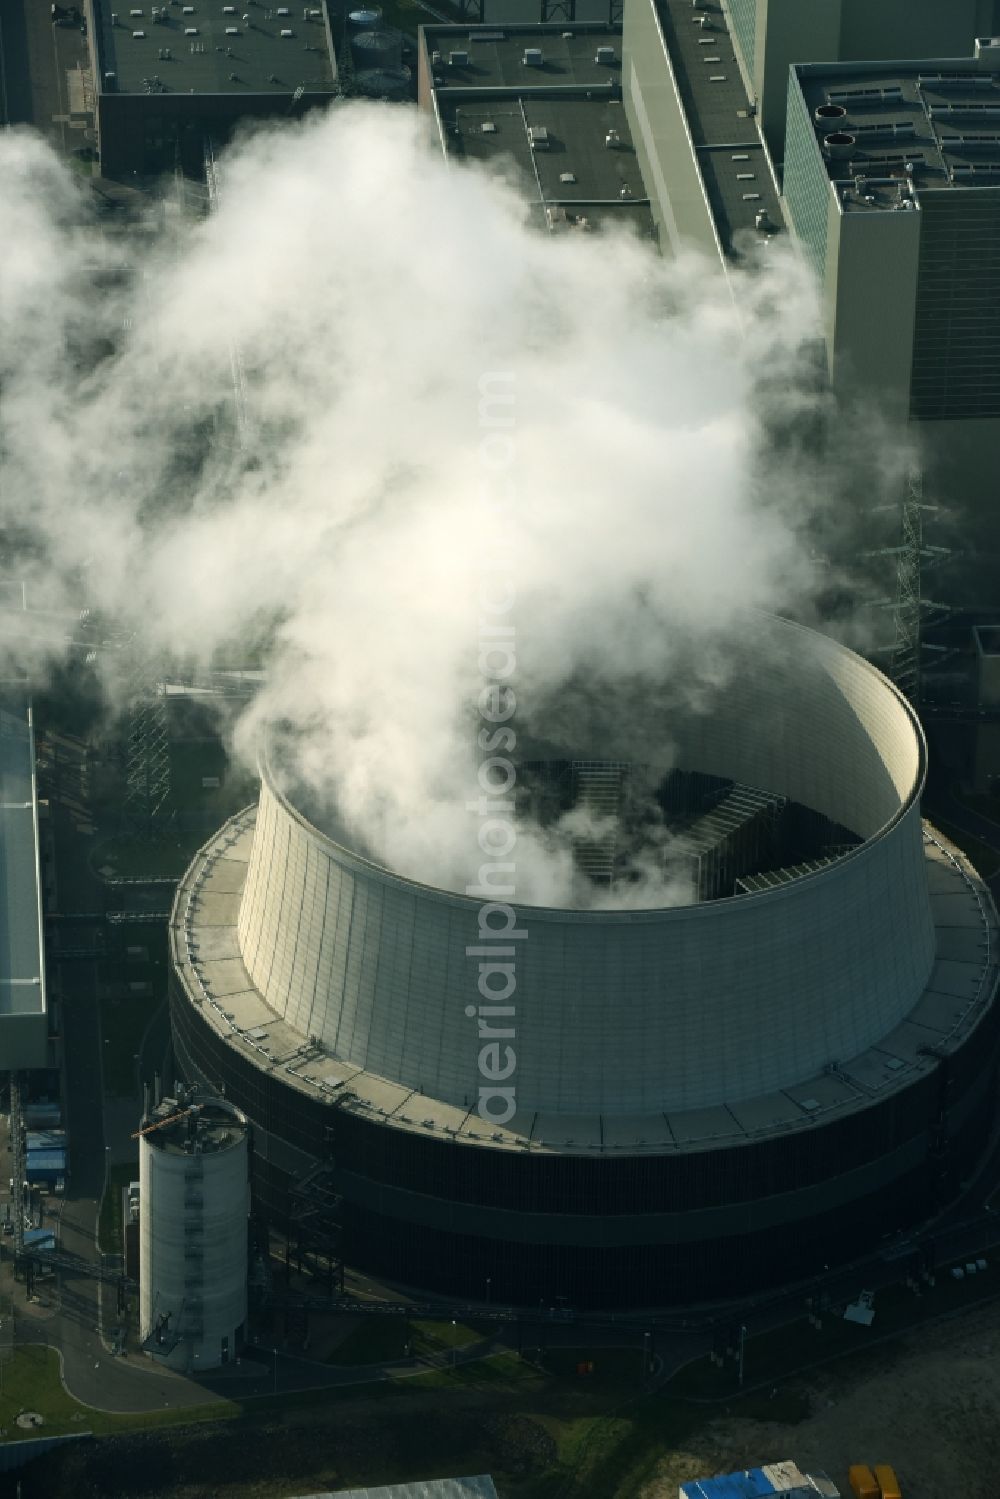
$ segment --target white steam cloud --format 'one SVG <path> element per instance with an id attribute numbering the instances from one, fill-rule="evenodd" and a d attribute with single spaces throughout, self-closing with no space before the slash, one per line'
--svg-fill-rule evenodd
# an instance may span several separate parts
<path id="1" fill-rule="evenodd" d="M 483 861 L 467 802 L 475 793 L 474 706 L 480 691 L 478 619 L 484 557 L 501 557 L 515 591 L 517 730 L 567 739 L 595 708 L 611 724 L 621 683 L 632 702 L 664 685 L 689 700 L 724 675 L 724 636 L 740 609 L 796 607 L 813 587 L 799 464 L 774 458 L 761 411 L 774 411 L 774 390 L 805 391 L 816 318 L 808 278 L 786 251 L 742 278 L 739 304 L 698 259 L 669 262 L 625 233 L 539 235 L 512 185 L 498 176 L 446 164 L 413 111 L 347 103 L 306 121 L 253 135 L 226 156 L 220 209 L 208 218 L 184 217 L 166 191 L 145 225 L 114 235 L 40 141 L 16 132 L 0 140 L 0 336 L 2 507 L 9 575 L 27 578 L 34 603 L 55 609 L 89 604 L 186 669 L 263 648 L 267 681 L 237 740 L 246 755 L 264 718 L 295 725 L 297 774 L 374 856 L 425 882 L 464 888 Z M 518 899 L 555 904 L 584 899 L 565 841 L 526 827 L 516 853 Z M 483 507 L 483 377 L 508 376 L 514 397 L 504 504 L 494 512 Z M 629 903 L 678 898 L 675 874 L 652 859 Z M 242 447 L 232 415 L 233 349 L 239 349 L 248 423 Z"/>

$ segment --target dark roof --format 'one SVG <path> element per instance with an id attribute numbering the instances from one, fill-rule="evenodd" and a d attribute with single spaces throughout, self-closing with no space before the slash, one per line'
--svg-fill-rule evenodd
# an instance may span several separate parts
<path id="1" fill-rule="evenodd" d="M 910 182 L 916 192 L 1000 186 L 1000 76 L 968 59 L 866 64 L 810 65 L 796 67 L 795 72 L 820 145 L 831 142 L 822 152 L 831 180 L 840 185 L 840 200 L 846 209 L 894 208 L 909 192 Z M 858 178 L 865 178 L 861 191 L 855 187 Z"/>
<path id="2" fill-rule="evenodd" d="M 322 0 L 306 5 L 265 5 L 259 0 L 173 0 L 153 5 L 143 0 L 113 0 L 93 0 L 101 74 L 97 86 L 105 92 L 160 94 L 290 94 L 300 87 L 307 94 L 334 92 L 336 67 Z"/>
<path id="3" fill-rule="evenodd" d="M 757 213 L 763 209 L 776 230 L 783 223 L 775 180 L 737 60 L 727 18 L 717 0 L 707 0 L 696 9 L 688 0 L 658 0 L 657 10 L 706 193 L 722 249 L 727 256 L 738 254 L 740 234 L 754 232 Z"/>
<path id="4" fill-rule="evenodd" d="M 422 27 L 421 43 L 429 57 L 440 54 L 430 69 L 445 148 L 450 156 L 509 165 L 533 205 L 533 216 L 542 228 L 592 227 L 611 222 L 631 225 L 640 235 L 653 235 L 653 221 L 621 98 L 620 73 L 621 31 L 605 25 L 557 25 L 519 27 Z M 544 60 L 541 67 L 523 61 L 526 48 L 538 48 Z"/>

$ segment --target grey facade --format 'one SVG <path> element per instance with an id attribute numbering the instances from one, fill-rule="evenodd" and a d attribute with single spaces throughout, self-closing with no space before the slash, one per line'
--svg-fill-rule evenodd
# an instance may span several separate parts
<path id="1" fill-rule="evenodd" d="M 466 1008 L 477 989 L 465 948 L 476 935 L 476 903 L 381 869 L 310 825 L 264 773 L 260 809 L 236 818 L 204 849 L 181 885 L 171 923 L 173 1032 L 179 1065 L 245 1109 L 254 1125 L 255 1191 L 260 1209 L 280 1219 L 289 1185 L 322 1168 L 343 1197 L 347 1254 L 401 1280 L 477 1295 L 486 1274 L 509 1300 L 567 1293 L 581 1304 L 695 1299 L 794 1273 L 813 1256 L 859 1252 L 850 1206 L 878 1200 L 877 1223 L 910 1221 L 953 1191 L 961 1164 L 977 1153 L 991 1108 L 996 1042 L 996 920 L 986 891 L 965 863 L 918 821 L 924 743 L 908 707 L 869 665 L 828 640 L 780 621 L 756 619 L 719 712 L 696 722 L 680 749 L 690 763 L 772 786 L 861 833 L 861 845 L 817 870 L 757 892 L 690 907 L 621 913 L 515 908 L 527 935 L 518 954 L 517 1113 L 496 1126 L 476 1112 L 477 1038 Z"/>
<path id="2" fill-rule="evenodd" d="M 737 44 L 739 61 L 773 159 L 780 164 L 784 156 L 785 108 L 789 67 L 796 64 L 878 60 L 897 58 L 970 56 L 975 38 L 1000 29 L 1000 9 L 994 0 L 870 0 L 721 0 L 721 10 L 727 15 Z M 705 10 L 716 9 L 711 0 L 705 0 Z"/>
<path id="3" fill-rule="evenodd" d="M 682 0 L 634 0 L 625 7 L 622 80 L 623 100 L 650 197 L 662 249 L 675 255 L 685 248 L 699 249 L 721 270 L 782 226 L 777 187 L 740 68 L 727 17 L 718 5 L 693 7 Z"/>
<path id="4" fill-rule="evenodd" d="M 108 177 L 157 174 L 180 164 L 192 172 L 200 169 L 204 136 L 223 142 L 242 119 L 292 116 L 328 102 L 337 91 L 337 64 L 327 10 L 323 1 L 305 7 L 223 4 L 218 0 L 114 7 L 113 0 L 88 0 L 89 38 L 96 97 L 96 112 L 102 172 Z"/>
<path id="5" fill-rule="evenodd" d="M 975 608 L 993 608 L 996 588 L 995 459 L 1000 433 L 1000 120 L 1000 48 L 986 47 L 977 59 L 938 59 L 916 63 L 797 66 L 790 75 L 787 106 L 788 130 L 783 190 L 786 216 L 819 278 L 830 378 L 846 407 L 873 402 L 894 421 L 909 422 L 923 460 L 927 499 L 944 500 L 955 528 L 953 544 L 965 554 L 949 600 Z M 941 529 L 935 541 L 953 539 Z"/>
<path id="6" fill-rule="evenodd" d="M 42 891 L 33 728 L 30 705 L 21 693 L 8 689 L 0 702 L 0 1071 L 43 1068 L 48 1064 L 48 1018 L 42 918 Z"/>

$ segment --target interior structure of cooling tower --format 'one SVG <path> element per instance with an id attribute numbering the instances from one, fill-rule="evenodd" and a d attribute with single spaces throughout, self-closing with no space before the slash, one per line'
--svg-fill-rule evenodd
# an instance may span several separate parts
<path id="1" fill-rule="evenodd" d="M 346 1261 L 409 1286 L 527 1305 L 644 1306 L 730 1297 L 856 1257 L 891 1230 L 923 1221 L 952 1197 L 987 1140 L 997 1056 L 997 920 L 988 891 L 966 860 L 919 816 L 927 752 L 911 707 L 871 665 L 830 639 L 773 616 L 747 615 L 721 686 L 695 706 L 647 704 L 635 759 L 648 769 L 669 740 L 651 784 L 692 883 L 688 903 L 656 907 L 557 909 L 469 895 L 409 880 L 306 819 L 264 757 L 259 805 L 232 818 L 198 854 L 179 887 L 171 923 L 171 1019 L 178 1068 L 243 1109 L 252 1124 L 255 1209 L 280 1229 L 311 1199 L 336 1205 Z M 615 855 L 607 840 L 630 773 L 614 728 L 596 719 L 572 745 L 531 751 L 536 783 L 604 810 L 600 833 L 576 850 L 589 879 L 614 882 Z"/>

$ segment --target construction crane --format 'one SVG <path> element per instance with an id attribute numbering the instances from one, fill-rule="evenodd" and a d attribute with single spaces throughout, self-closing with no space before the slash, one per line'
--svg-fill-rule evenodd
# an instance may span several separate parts
<path id="1" fill-rule="evenodd" d="M 182 1109 L 162 1119 L 141 1128 L 132 1134 L 131 1138 L 137 1139 L 199 1111 L 200 1106 L 194 1105 Z"/>

